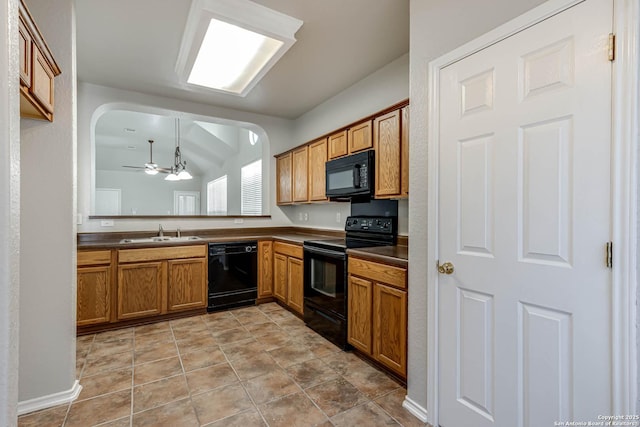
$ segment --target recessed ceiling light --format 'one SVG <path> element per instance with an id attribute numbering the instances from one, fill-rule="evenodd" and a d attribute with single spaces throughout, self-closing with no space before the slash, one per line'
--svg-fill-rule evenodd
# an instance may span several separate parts
<path id="1" fill-rule="evenodd" d="M 124 128 L 124 131 L 130 133 L 135 133 L 136 131 L 136 129 L 130 128 Z"/>
<path id="2" fill-rule="evenodd" d="M 188 18 L 175 70 L 183 83 L 235 95 L 245 96 L 296 41 L 294 35 L 304 22 L 248 0 L 194 0 Z"/>
<path id="3" fill-rule="evenodd" d="M 128 148 L 126 149 L 131 150 L 135 150 L 138 148 L 135 146 L 130 145 L 126 147 Z"/>

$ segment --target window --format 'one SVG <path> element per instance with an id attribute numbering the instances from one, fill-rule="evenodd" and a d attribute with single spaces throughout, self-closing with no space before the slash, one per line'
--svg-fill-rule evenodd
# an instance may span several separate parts
<path id="1" fill-rule="evenodd" d="M 207 215 L 227 215 L 227 174 L 221 177 L 207 183 Z"/>
<path id="2" fill-rule="evenodd" d="M 258 160 L 241 168 L 241 215 L 262 215 L 262 160 Z"/>

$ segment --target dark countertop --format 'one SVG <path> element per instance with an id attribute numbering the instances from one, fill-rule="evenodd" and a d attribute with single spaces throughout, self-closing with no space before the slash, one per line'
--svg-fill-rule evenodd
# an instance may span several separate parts
<path id="1" fill-rule="evenodd" d="M 314 240 L 333 239 L 344 236 L 343 232 L 313 229 L 308 231 L 300 230 L 295 230 L 290 227 L 285 227 L 280 230 L 276 228 L 262 230 L 258 229 L 238 232 L 238 229 L 228 230 L 184 231 L 182 236 L 193 235 L 201 236 L 200 240 L 181 241 L 177 242 L 119 243 L 122 239 L 129 238 L 152 237 L 155 233 L 128 232 L 106 233 L 78 233 L 77 250 L 96 250 L 129 249 L 161 247 L 195 245 L 219 242 L 229 242 L 253 240 L 274 240 L 294 244 L 302 245 L 305 240 Z M 356 256 L 374 261 L 386 263 L 406 268 L 408 264 L 408 246 L 385 246 L 368 248 L 348 249 L 347 253 Z M 165 235 L 173 236 L 176 232 L 165 232 Z"/>
<path id="2" fill-rule="evenodd" d="M 356 257 L 366 259 L 371 261 L 384 263 L 397 266 L 399 267 L 408 268 L 408 246 L 379 246 L 381 247 L 376 247 L 352 249 L 347 249 L 347 254 Z"/>

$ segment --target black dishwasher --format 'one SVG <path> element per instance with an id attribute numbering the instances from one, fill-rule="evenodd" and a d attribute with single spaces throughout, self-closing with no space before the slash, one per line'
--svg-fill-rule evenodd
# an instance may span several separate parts
<path id="1" fill-rule="evenodd" d="M 257 297 L 257 241 L 242 241 L 244 242 L 220 243 L 209 243 L 208 260 L 208 312 L 235 307 L 254 304 Z"/>

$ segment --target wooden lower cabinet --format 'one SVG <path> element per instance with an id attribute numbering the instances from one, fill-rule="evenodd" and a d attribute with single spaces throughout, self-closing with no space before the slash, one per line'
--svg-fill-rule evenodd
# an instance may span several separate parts
<path id="1" fill-rule="evenodd" d="M 303 303 L 304 291 L 303 282 L 304 278 L 303 255 L 302 246 L 279 242 L 274 242 L 274 296 L 284 304 L 301 315 L 303 314 Z"/>
<path id="2" fill-rule="evenodd" d="M 118 304 L 117 319 L 120 320 L 158 315 L 163 313 L 163 289 L 166 288 L 166 271 L 162 261 L 120 265 L 118 268 Z"/>
<path id="3" fill-rule="evenodd" d="M 348 288 L 348 342 L 357 349 L 404 378 L 406 378 L 407 341 L 407 269 L 356 258 L 350 256 L 348 269 L 349 273 Z"/>
<path id="4" fill-rule="evenodd" d="M 303 282 L 304 278 L 303 271 L 303 260 L 298 258 L 288 257 L 288 274 L 287 278 L 288 288 L 287 302 L 288 306 L 300 314 L 303 314 L 304 289 Z"/>
<path id="5" fill-rule="evenodd" d="M 348 311 L 349 315 L 348 330 L 348 339 L 349 343 L 359 350 L 368 354 L 372 354 L 372 306 L 373 282 L 369 280 L 364 279 L 354 276 L 350 276 L 349 280 L 348 299 Z"/>
<path id="6" fill-rule="evenodd" d="M 287 268 L 288 270 L 287 256 L 280 254 L 276 253 L 274 256 L 274 296 L 279 300 L 286 304 L 287 303 L 288 279 Z"/>
<path id="7" fill-rule="evenodd" d="M 157 316 L 207 308 L 207 245 L 202 245 L 92 251 L 78 251 L 77 290 L 77 326 L 81 328 L 96 326 L 100 328 L 102 324 L 113 326 L 119 322 L 143 320 Z"/>
<path id="8" fill-rule="evenodd" d="M 407 292 L 377 282 L 373 289 L 373 332 L 374 338 L 373 357 L 377 360 L 398 373 L 406 376 L 407 332 Z"/>
<path id="9" fill-rule="evenodd" d="M 265 298 L 273 296 L 274 273 L 273 272 L 273 241 L 258 241 L 258 298 Z"/>
<path id="10" fill-rule="evenodd" d="M 108 323 L 112 320 L 112 314 L 113 274 L 112 252 L 108 249 L 98 251 L 79 251 L 77 255 L 77 326 L 84 326 Z"/>
<path id="11" fill-rule="evenodd" d="M 207 263 L 206 259 L 198 258 L 200 259 L 172 260 L 168 260 L 168 295 L 167 308 L 169 312 L 200 308 L 207 305 L 207 280 L 206 275 Z"/>

